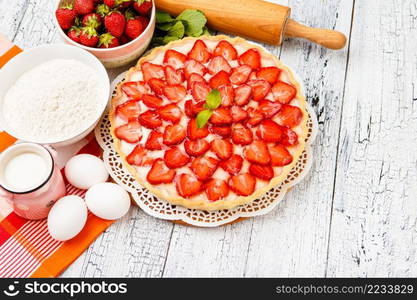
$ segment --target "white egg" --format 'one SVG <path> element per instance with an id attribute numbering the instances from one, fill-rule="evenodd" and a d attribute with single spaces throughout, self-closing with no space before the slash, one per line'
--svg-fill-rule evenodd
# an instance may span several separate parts
<path id="1" fill-rule="evenodd" d="M 77 196 L 72 195 L 66 196 L 57 201 L 49 212 L 47 222 L 49 232 L 54 239 L 61 241 L 65 241 L 71 239 L 77 235 L 84 227 L 87 220 L 87 207 L 83 199 Z"/>
<path id="2" fill-rule="evenodd" d="M 85 199 L 88 209 L 95 215 L 101 218 L 109 220 L 113 220 L 118 219 L 125 215 L 128 211 L 131 203 L 129 195 L 125 190 L 116 184 L 107 182 L 97 184 L 90 188 L 85 195 Z"/>
<path id="3" fill-rule="evenodd" d="M 87 189 L 98 183 L 105 182 L 107 181 L 109 175 L 106 169 L 103 161 L 97 157 L 89 154 L 81 154 L 73 157 L 68 161 L 65 167 L 65 175 L 69 182 L 74 186 L 80 189 Z"/>

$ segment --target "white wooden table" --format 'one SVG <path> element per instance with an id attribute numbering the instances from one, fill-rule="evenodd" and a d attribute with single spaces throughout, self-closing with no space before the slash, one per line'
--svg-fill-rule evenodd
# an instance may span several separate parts
<path id="1" fill-rule="evenodd" d="M 210 229 L 191 228 L 152 218 L 135 207 L 126 217 L 109 228 L 62 276 L 80 277 L 185 277 L 216 276 L 223 277 L 306 276 L 319 277 L 352 276 L 357 277 L 390 276 L 417 276 L 417 0 L 411 0 L 282 0 L 277 2 L 291 6 L 293 19 L 309 25 L 340 30 L 348 36 L 348 46 L 342 51 L 332 51 L 298 40 L 285 41 L 282 47 L 266 47 L 300 74 L 305 84 L 307 97 L 317 114 L 320 126 L 320 132 L 314 146 L 315 162 L 312 171 L 305 181 L 294 188 L 277 208 L 266 216 L 247 220 L 233 225 Z M 0 0 L 0 31 L 21 47 L 28 48 L 41 44 L 60 42 L 50 15 L 55 1 L 43 0 Z M 112 71 L 111 76 L 122 71 Z"/>

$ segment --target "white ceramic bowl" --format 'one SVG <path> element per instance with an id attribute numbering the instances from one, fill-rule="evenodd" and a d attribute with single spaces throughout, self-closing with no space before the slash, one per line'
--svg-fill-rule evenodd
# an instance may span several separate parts
<path id="1" fill-rule="evenodd" d="M 53 44 L 41 46 L 27 50 L 19 54 L 9 61 L 0 71 L 0 127 L 8 133 L 18 139 L 30 142 L 42 144 L 49 144 L 56 147 L 68 145 L 76 142 L 80 140 L 90 133 L 96 126 L 105 110 L 109 100 L 110 92 L 110 84 L 108 75 L 106 70 L 100 61 L 95 56 L 80 48 L 63 44 Z M 38 65 L 53 59 L 72 59 L 77 60 L 93 68 L 97 73 L 97 77 L 99 81 L 101 93 L 100 96 L 100 107 L 95 114 L 94 121 L 84 125 L 81 129 L 75 136 L 62 140 L 28 140 L 16 133 L 6 122 L 3 113 L 3 103 L 5 95 L 9 89 L 21 75 Z"/>
<path id="2" fill-rule="evenodd" d="M 75 42 L 69 38 L 59 25 L 55 15 L 55 10 L 53 13 L 53 19 L 58 32 L 63 41 L 71 45 L 76 46 L 88 51 L 94 55 L 108 68 L 120 67 L 136 60 L 145 52 L 151 41 L 155 30 L 156 14 L 155 4 L 153 0 L 153 5 L 150 17 L 150 22 L 144 31 L 135 39 L 123 45 L 117 47 L 105 49 L 88 47 Z M 70 0 L 57 0 L 56 10 L 63 2 L 67 2 Z"/>

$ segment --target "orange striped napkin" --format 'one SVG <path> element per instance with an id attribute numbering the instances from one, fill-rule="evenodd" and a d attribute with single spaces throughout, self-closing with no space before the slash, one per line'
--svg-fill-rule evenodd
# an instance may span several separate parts
<path id="1" fill-rule="evenodd" d="M 114 221 L 107 221 L 90 214 L 88 216 L 87 224 L 81 233 L 71 240 L 66 242 L 60 242 L 53 239 L 48 233 L 46 220 L 36 221 L 26 220 L 16 215 L 5 201 L 0 200 L 0 278 L 9 277 L 56 277 L 72 263 L 107 227 L 111 225 Z M 58 156 L 62 166 L 66 158 L 77 153 L 87 153 L 99 156 L 102 151 L 91 134 L 89 137 L 75 144 L 58 151 Z M 0 34 L 0 68 L 6 64 L 9 60 L 22 51 L 19 47 L 14 45 Z M 14 138 L 4 132 L 0 132 L 0 152 L 16 142 Z M 67 193 L 75 195 L 84 196 L 85 191 L 76 188 L 67 183 Z"/>

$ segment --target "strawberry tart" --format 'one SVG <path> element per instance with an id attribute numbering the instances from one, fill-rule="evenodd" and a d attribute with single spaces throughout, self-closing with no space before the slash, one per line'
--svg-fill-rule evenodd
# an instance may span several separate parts
<path id="1" fill-rule="evenodd" d="M 186 38 L 155 49 L 139 61 L 136 67 L 130 69 L 113 98 L 110 114 L 111 128 L 115 149 L 121 157 L 125 166 L 138 182 L 158 197 L 171 203 L 193 209 L 209 210 L 230 209 L 254 200 L 284 180 L 299 159 L 305 147 L 308 114 L 306 110 L 306 101 L 290 69 L 265 50 L 240 38 L 230 38 L 226 36 L 206 36 L 198 38 Z"/>

